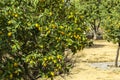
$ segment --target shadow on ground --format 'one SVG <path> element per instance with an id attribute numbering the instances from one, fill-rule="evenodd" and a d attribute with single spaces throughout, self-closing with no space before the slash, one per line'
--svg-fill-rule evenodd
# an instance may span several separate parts
<path id="1" fill-rule="evenodd" d="M 107 45 L 101 44 L 92 44 L 94 45 L 89 48 L 101 48 Z"/>

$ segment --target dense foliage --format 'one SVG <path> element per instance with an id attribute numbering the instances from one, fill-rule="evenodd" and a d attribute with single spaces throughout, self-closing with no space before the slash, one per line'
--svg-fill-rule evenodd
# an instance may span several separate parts
<path id="1" fill-rule="evenodd" d="M 118 45 L 117 53 L 115 61 L 115 66 L 118 67 L 118 61 L 120 46 L 120 15 L 119 17 L 120 13 L 120 7 L 119 3 L 120 5 L 120 0 L 114 0 L 108 1 L 110 0 L 104 0 L 106 1 L 102 3 L 104 3 L 105 10 L 104 10 L 106 14 L 105 15 L 104 20 L 105 18 L 104 22 L 104 26 L 103 24 L 105 31 L 104 32 L 105 36 L 104 36 L 106 40 L 110 42 L 110 41 L 114 43 L 117 43 Z"/>
<path id="2" fill-rule="evenodd" d="M 119 12 L 120 8 L 120 4 L 119 6 L 120 2 L 119 0 L 112 1 L 106 0 L 105 4 L 103 5 L 107 8 L 105 9 L 106 11 L 107 16 L 106 14 L 104 19 L 106 20 L 104 20 L 105 24 L 104 23 L 105 33 L 105 38 L 109 41 L 111 41 L 115 43 L 120 43 L 120 15 L 119 17 L 120 11 Z"/>
<path id="3" fill-rule="evenodd" d="M 93 37 L 93 39 L 97 39 L 97 37 L 100 32 L 100 30 L 99 32 L 101 25 L 103 17 L 104 19 L 103 14 L 103 10 L 106 9 L 102 7 L 102 5 L 101 0 L 77 0 L 78 3 L 76 4 L 76 8 L 78 8 L 80 12 L 83 16 L 85 19 L 84 21 L 87 27 L 88 26 L 90 29 L 90 33 L 92 33 Z"/>
<path id="4" fill-rule="evenodd" d="M 82 16 L 75 7 L 69 0 L 1 0 L 0 3 L 0 79 L 3 80 L 36 80 L 37 78 L 46 77 L 50 77 L 52 80 L 54 76 L 59 74 L 68 72 L 70 68 L 71 64 L 68 64 L 68 60 L 66 59 L 65 52 L 66 49 L 70 49 L 74 54 L 78 50 L 80 50 L 84 48 L 87 42 L 87 39 L 85 34 L 83 34 L 87 31 L 87 27 L 86 27 L 83 22 L 84 18 Z"/>

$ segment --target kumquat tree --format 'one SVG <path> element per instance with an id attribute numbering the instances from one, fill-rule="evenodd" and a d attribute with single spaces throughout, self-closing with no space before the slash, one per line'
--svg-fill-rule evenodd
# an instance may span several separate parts
<path id="1" fill-rule="evenodd" d="M 76 0 L 77 2 L 76 7 L 78 8 L 80 9 L 78 9 L 83 16 L 81 16 L 85 18 L 84 22 L 85 20 L 86 26 L 88 26 L 90 29 L 90 33 L 92 33 L 93 37 L 93 38 L 95 41 L 100 33 L 100 30 L 103 17 L 104 18 L 102 14 L 102 13 L 105 8 L 102 7 L 102 3 L 100 2 L 103 0 Z M 104 0 L 103 1 L 104 3 Z"/>
<path id="2" fill-rule="evenodd" d="M 39 78 L 49 78 L 54 79 L 54 76 L 69 72 L 70 67 L 71 69 L 71 64 L 68 60 L 65 55 L 65 51 L 66 49 L 70 49 L 73 53 L 76 53 L 78 49 L 79 50 L 83 49 L 87 44 L 87 39 L 85 34 L 84 33 L 88 30 L 86 26 L 84 26 L 84 19 L 72 3 L 72 1 L 66 0 L 0 0 L 0 80 L 36 80 Z"/>
<path id="3" fill-rule="evenodd" d="M 103 6 L 107 9 L 104 10 L 105 15 L 104 13 L 105 16 L 104 25 L 103 29 L 104 28 L 105 29 L 104 33 L 105 35 L 104 36 L 106 40 L 110 42 L 117 43 L 118 45 L 117 54 L 115 60 L 115 66 L 118 67 L 118 61 L 120 46 L 120 15 L 119 17 L 120 11 L 119 12 L 120 8 L 120 4 L 119 6 L 120 2 L 119 0 L 117 0 L 113 1 L 115 0 L 108 1 L 110 0 L 106 0 L 103 2 Z"/>

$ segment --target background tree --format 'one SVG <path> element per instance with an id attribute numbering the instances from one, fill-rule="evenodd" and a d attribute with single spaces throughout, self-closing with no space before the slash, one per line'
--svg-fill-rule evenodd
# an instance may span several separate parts
<path id="1" fill-rule="evenodd" d="M 104 14 L 105 12 L 104 16 L 105 14 L 104 18 L 105 20 L 104 21 L 104 25 L 103 26 L 105 27 L 103 27 L 105 30 L 105 34 L 104 32 L 105 38 L 106 40 L 110 42 L 110 41 L 114 43 L 117 43 L 118 45 L 117 53 L 115 61 L 115 66 L 118 67 L 118 59 L 120 47 L 120 15 L 119 17 L 120 11 L 120 4 L 119 6 L 120 2 L 119 0 L 110 0 L 112 1 L 108 0 L 106 0 L 102 2 L 105 9 Z"/>
<path id="2" fill-rule="evenodd" d="M 91 31 L 92 31 L 93 35 L 93 39 L 97 39 L 97 36 L 99 32 L 99 29 L 101 25 L 101 21 L 102 17 L 101 12 L 102 9 L 101 4 L 101 0 L 77 0 L 78 4 L 76 4 L 76 7 L 78 7 L 80 12 L 80 14 L 84 15 L 80 17 L 84 17 L 85 19 L 86 26 L 89 26 Z"/>

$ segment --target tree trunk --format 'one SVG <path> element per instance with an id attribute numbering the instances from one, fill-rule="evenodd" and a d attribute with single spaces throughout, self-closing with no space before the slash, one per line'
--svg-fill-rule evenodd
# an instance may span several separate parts
<path id="1" fill-rule="evenodd" d="M 93 39 L 96 40 L 97 38 L 97 31 L 94 30 L 93 33 Z"/>
<path id="2" fill-rule="evenodd" d="M 98 20 L 94 20 L 94 22 L 90 23 L 93 25 L 91 25 L 93 32 L 93 39 L 96 40 L 97 38 L 97 33 L 99 30 L 100 25 L 100 21 Z"/>
<path id="3" fill-rule="evenodd" d="M 118 43 L 117 56 L 116 54 L 115 63 L 115 67 L 118 67 L 118 60 L 120 47 L 120 43 Z"/>

